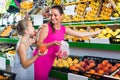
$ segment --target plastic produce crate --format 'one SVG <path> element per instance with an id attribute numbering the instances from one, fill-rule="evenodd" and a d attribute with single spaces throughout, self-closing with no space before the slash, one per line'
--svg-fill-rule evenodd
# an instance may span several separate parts
<path id="1" fill-rule="evenodd" d="M 0 80 L 15 80 L 16 74 L 14 73 L 9 72 L 2 70 L 0 70 Z M 3 75 L 4 78 L 2 78 Z"/>

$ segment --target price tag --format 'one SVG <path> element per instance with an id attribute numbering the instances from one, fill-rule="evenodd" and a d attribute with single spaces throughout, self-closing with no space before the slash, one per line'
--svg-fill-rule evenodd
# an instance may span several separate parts
<path id="1" fill-rule="evenodd" d="M 71 6 L 66 6 L 64 12 L 66 15 L 75 15 L 77 14 L 73 11 L 75 11 L 75 6 L 77 5 L 69 5 Z"/>
<path id="2" fill-rule="evenodd" d="M 69 73 L 68 74 L 68 80 L 88 80 L 88 77 L 83 76 L 75 74 Z"/>
<path id="3" fill-rule="evenodd" d="M 69 42 L 72 42 L 72 39 L 68 39 Z"/>
<path id="4" fill-rule="evenodd" d="M 81 25 L 85 25 L 85 22 L 81 22 Z"/>
<path id="5" fill-rule="evenodd" d="M 0 19 L 0 25 L 2 25 L 2 19 Z"/>
<path id="6" fill-rule="evenodd" d="M 33 21 L 34 23 L 34 25 L 42 25 L 43 23 L 43 16 L 41 15 L 34 15 Z"/>
<path id="7" fill-rule="evenodd" d="M 87 7 L 85 11 L 89 12 L 90 11 L 93 9 L 91 7 Z"/>
<path id="8" fill-rule="evenodd" d="M 7 0 L 0 0 L 0 13 L 5 13 L 6 12 L 5 8 L 6 6 Z"/>
<path id="9" fill-rule="evenodd" d="M 6 58 L 0 57 L 0 69 L 5 70 L 6 70 Z"/>
<path id="10" fill-rule="evenodd" d="M 100 21 L 96 21 L 96 24 L 101 24 L 101 22 Z"/>
<path id="11" fill-rule="evenodd" d="M 73 0 L 66 0 L 67 3 L 75 1 Z"/>
<path id="12" fill-rule="evenodd" d="M 7 0 L 0 0 L 0 8 L 4 8 L 6 5 Z"/>

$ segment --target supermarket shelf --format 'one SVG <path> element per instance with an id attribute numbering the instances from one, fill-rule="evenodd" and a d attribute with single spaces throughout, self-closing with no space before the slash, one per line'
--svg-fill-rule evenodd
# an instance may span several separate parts
<path id="1" fill-rule="evenodd" d="M 77 42 L 69 42 L 70 47 L 74 47 L 83 48 L 90 48 L 95 49 L 108 50 L 120 51 L 120 45 L 118 44 L 107 44 L 95 43 L 91 43 Z"/>
<path id="2" fill-rule="evenodd" d="M 48 76 L 52 77 L 62 80 L 68 80 L 68 76 L 67 73 L 55 70 L 51 70 L 50 73 L 50 75 Z"/>
<path id="3" fill-rule="evenodd" d="M 82 22 L 71 22 L 61 23 L 65 26 L 73 26 L 77 27 L 77 26 L 81 27 L 92 26 L 109 26 L 116 25 L 120 25 L 120 19 L 115 19 L 117 20 L 104 21 L 93 21 L 89 22 L 91 21 L 87 22 L 88 21 Z M 39 25 L 34 25 L 35 29 L 38 29 Z"/>
<path id="4" fill-rule="evenodd" d="M 107 26 L 116 25 L 120 25 L 120 20 L 118 18 L 117 20 L 103 21 L 98 21 L 84 22 L 71 22 L 63 23 L 64 26 Z"/>
<path id="5" fill-rule="evenodd" d="M 68 80 L 68 73 L 66 72 L 62 72 L 58 70 L 53 70 L 53 68 L 50 72 L 49 76 L 55 78 L 62 80 Z M 92 78 L 88 78 L 88 80 L 94 80 Z"/>
<path id="6" fill-rule="evenodd" d="M 96 49 L 107 50 L 120 51 L 120 45 L 118 44 L 107 44 L 95 43 L 91 43 L 77 42 L 69 42 L 70 47 L 81 48 L 87 48 Z M 0 42 L 11 43 L 17 43 L 18 39 L 10 38 L 0 38 Z"/>
<path id="7" fill-rule="evenodd" d="M 0 42 L 7 43 L 17 43 L 18 39 L 10 38 L 0 38 Z"/>

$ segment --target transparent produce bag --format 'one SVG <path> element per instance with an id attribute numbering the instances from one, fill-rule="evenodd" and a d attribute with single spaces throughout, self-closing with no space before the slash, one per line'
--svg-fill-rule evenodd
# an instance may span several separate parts
<path id="1" fill-rule="evenodd" d="M 57 53 L 56 54 L 57 57 L 59 58 L 63 58 L 64 59 L 68 57 L 70 53 L 69 48 L 69 44 L 65 41 L 61 41 L 61 44 L 59 49 Z"/>

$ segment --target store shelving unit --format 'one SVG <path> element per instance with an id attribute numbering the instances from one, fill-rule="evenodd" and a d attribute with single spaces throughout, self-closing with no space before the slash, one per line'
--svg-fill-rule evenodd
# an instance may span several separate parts
<path id="1" fill-rule="evenodd" d="M 81 27 L 94 26 L 109 26 L 116 25 L 120 25 L 120 19 L 115 19 L 117 20 L 104 21 L 91 21 L 87 22 L 89 21 L 77 22 L 72 22 L 62 23 L 63 25 L 67 27 L 68 26 L 72 26 L 77 27 L 77 26 Z M 34 26 L 36 30 L 39 26 L 38 25 L 34 25 Z"/>
<path id="2" fill-rule="evenodd" d="M 75 26 L 105 26 L 116 25 L 120 25 L 120 20 L 118 18 L 117 20 L 103 21 L 93 21 L 89 22 L 85 21 L 81 22 L 73 22 L 63 23 L 64 26 L 70 26 L 68 25 Z"/>
<path id="3" fill-rule="evenodd" d="M 91 49 L 104 50 L 119 51 L 120 51 L 120 45 L 118 44 L 107 44 L 95 43 L 91 43 L 77 42 L 69 42 L 70 47 L 75 48 L 87 48 Z M 107 26 L 116 25 L 120 25 L 120 20 L 112 20 L 108 21 L 99 21 L 85 22 L 76 22 L 62 23 L 64 26 L 82 26 L 80 27 L 85 26 L 97 26 L 95 25 L 100 26 Z M 64 72 L 53 70 L 51 70 L 50 75 L 52 77 L 58 78 L 62 80 L 68 80 L 68 74 Z M 8 43 L 17 43 L 18 39 L 14 38 L 0 38 L 0 44 L 1 42 Z M 33 26 L 37 29 L 39 26 Z M 91 80 L 90 77 L 89 80 Z"/>
<path id="4" fill-rule="evenodd" d="M 107 50 L 120 51 L 120 45 L 118 44 L 107 44 L 95 43 L 91 43 L 77 42 L 69 42 L 70 47 L 79 48 L 89 48 L 94 49 Z M 0 42 L 11 43 L 17 43 L 18 39 L 10 38 L 0 38 Z"/>

